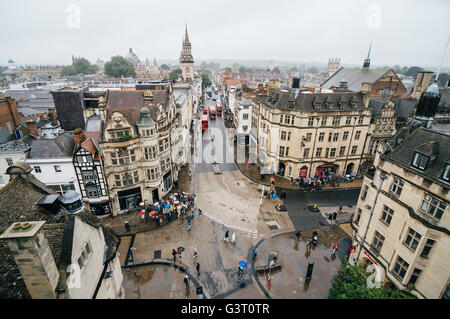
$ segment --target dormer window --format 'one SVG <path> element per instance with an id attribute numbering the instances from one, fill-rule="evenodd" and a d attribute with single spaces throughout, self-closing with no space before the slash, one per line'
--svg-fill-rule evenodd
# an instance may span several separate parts
<path id="1" fill-rule="evenodd" d="M 319 102 L 315 102 L 314 104 L 314 108 L 315 110 L 319 110 L 321 106 L 321 103 Z"/>
<path id="2" fill-rule="evenodd" d="M 346 105 L 346 103 L 345 102 L 341 102 L 340 101 L 339 106 L 340 109 L 344 109 Z"/>
<path id="3" fill-rule="evenodd" d="M 426 167 L 429 161 L 429 156 L 416 152 L 413 159 L 411 166 L 417 169 L 424 170 L 425 170 Z"/>
<path id="4" fill-rule="evenodd" d="M 447 164 L 444 171 L 442 176 L 441 179 L 446 181 L 449 182 L 450 182 L 450 164 Z"/>

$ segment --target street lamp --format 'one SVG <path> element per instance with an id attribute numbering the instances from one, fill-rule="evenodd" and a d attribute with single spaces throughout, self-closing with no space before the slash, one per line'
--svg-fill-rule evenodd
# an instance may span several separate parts
<path id="1" fill-rule="evenodd" d="M 370 214 L 369 219 L 364 235 L 356 260 L 360 260 L 359 259 L 362 249 L 364 246 L 367 234 L 370 224 L 373 214 L 376 204 L 378 196 L 383 184 L 384 180 L 388 179 L 387 178 L 386 174 L 384 172 L 380 172 L 379 177 L 380 175 L 381 183 L 380 181 L 380 186 L 377 191 L 375 198 L 374 203 L 371 209 L 371 213 Z"/>

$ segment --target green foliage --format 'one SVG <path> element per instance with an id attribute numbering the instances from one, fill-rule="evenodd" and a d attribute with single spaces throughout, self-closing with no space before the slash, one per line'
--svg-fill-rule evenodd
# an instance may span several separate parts
<path id="1" fill-rule="evenodd" d="M 208 87 L 212 85 L 212 82 L 209 77 L 207 73 L 206 72 L 202 74 L 202 88 L 203 90 Z"/>
<path id="2" fill-rule="evenodd" d="M 136 75 L 133 63 L 132 63 L 121 56 L 115 56 L 111 58 L 111 61 L 106 62 L 104 67 L 105 71 L 105 74 L 109 76 L 110 77 L 116 78 L 127 77 L 135 77 Z"/>
<path id="3" fill-rule="evenodd" d="M 415 79 L 417 78 L 418 72 L 418 71 L 422 70 L 422 68 L 414 66 L 412 68 L 411 66 L 408 70 L 405 74 L 405 75 L 410 76 L 411 76 Z"/>
<path id="4" fill-rule="evenodd" d="M 132 139 L 132 137 L 130 133 L 128 132 L 124 132 L 122 137 L 121 137 L 120 141 L 127 141 L 131 139 Z"/>
<path id="5" fill-rule="evenodd" d="M 316 66 L 312 66 L 307 69 L 307 73 L 316 74 L 319 72 L 318 68 Z"/>
<path id="6" fill-rule="evenodd" d="M 394 287 L 389 287 L 383 284 L 382 283 L 380 288 L 367 288 L 367 279 L 370 274 L 365 272 L 365 267 L 361 262 L 351 265 L 346 261 L 344 261 L 342 268 L 336 276 L 332 280 L 332 287 L 329 292 L 328 299 L 415 299 L 414 296 L 406 292 L 400 290 Z"/>
<path id="7" fill-rule="evenodd" d="M 450 75 L 446 73 L 440 73 L 438 77 L 438 81 L 441 86 L 445 86 L 449 80 L 450 79 Z M 436 74 L 433 74 L 432 78 L 433 82 L 436 77 Z"/>
<path id="8" fill-rule="evenodd" d="M 171 71 L 169 75 L 169 81 L 171 81 L 172 82 L 177 80 L 179 75 L 183 74 L 182 73 L 182 70 L 178 68 L 176 69 Z"/>
<path id="9" fill-rule="evenodd" d="M 85 75 L 88 74 L 95 74 L 97 70 L 96 66 L 91 64 L 87 59 L 83 58 L 79 58 L 74 61 L 71 66 L 67 66 L 63 67 L 62 71 L 62 75 L 65 76 L 71 76 L 81 74 Z"/>

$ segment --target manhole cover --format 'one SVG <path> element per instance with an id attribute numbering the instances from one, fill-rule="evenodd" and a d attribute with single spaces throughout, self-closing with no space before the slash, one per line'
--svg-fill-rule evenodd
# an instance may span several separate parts
<path id="1" fill-rule="evenodd" d="M 154 259 L 160 259 L 161 257 L 161 250 L 156 250 L 158 251 L 154 251 Z"/>
<path id="2" fill-rule="evenodd" d="M 275 225 L 268 225 L 269 229 L 272 230 L 276 230 L 279 228 Z"/>

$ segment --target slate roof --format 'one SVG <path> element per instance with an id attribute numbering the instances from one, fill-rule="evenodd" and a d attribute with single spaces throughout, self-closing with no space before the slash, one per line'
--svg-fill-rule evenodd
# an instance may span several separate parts
<path id="1" fill-rule="evenodd" d="M 368 82 L 373 83 L 381 77 L 388 71 L 384 70 L 361 69 L 349 69 L 341 67 L 340 69 L 324 82 L 320 86 L 324 88 L 339 87 L 341 81 L 346 80 L 348 89 L 355 92 L 359 92 L 361 88 L 361 84 L 364 82 Z"/>
<path id="2" fill-rule="evenodd" d="M 107 114 L 107 120 L 112 113 L 117 111 L 123 113 L 127 118 L 131 125 L 135 125 L 138 121 L 140 117 L 140 108 L 144 106 L 144 91 L 136 90 L 112 90 L 108 91 L 106 107 Z M 149 107 L 152 119 L 156 122 L 157 120 L 157 109 L 156 105 L 161 104 L 163 105 L 165 110 L 168 111 L 168 96 L 166 90 L 152 90 L 154 105 L 153 107 Z"/>
<path id="3" fill-rule="evenodd" d="M 36 159 L 37 158 L 53 158 L 70 157 L 74 154 L 75 146 L 75 140 L 71 132 L 66 132 L 53 139 L 39 139 L 32 141 L 31 146 L 31 150 L 28 158 Z"/>
<path id="4" fill-rule="evenodd" d="M 403 142 L 398 145 L 392 152 L 383 154 L 382 158 L 400 166 L 406 170 L 431 180 L 436 183 L 440 184 L 449 190 L 449 184 L 441 181 L 440 178 L 444 171 L 446 166 L 450 161 L 450 134 L 420 127 L 418 127 L 410 134 L 406 138 Z M 416 151 L 418 151 L 434 157 L 429 163 L 424 171 L 421 171 L 410 167 L 413 158 Z M 401 131 L 403 136 L 407 135 L 407 130 L 406 129 Z"/>
<path id="5" fill-rule="evenodd" d="M 373 109 L 372 116 L 372 121 L 380 114 L 382 107 L 386 103 L 391 100 L 395 103 L 395 114 L 396 122 L 405 122 L 415 110 L 418 102 L 416 99 L 409 98 L 403 99 L 405 98 L 372 98 L 369 102 L 369 108 Z"/>
<path id="6" fill-rule="evenodd" d="M 45 220 L 44 232 L 54 259 L 57 266 L 60 271 L 65 272 L 67 267 L 71 262 L 75 218 L 79 218 L 84 222 L 98 229 L 101 227 L 99 220 L 89 212 L 85 210 L 76 215 L 68 215 L 63 211 L 56 215 L 37 205 L 34 204 L 40 196 L 44 194 L 56 194 L 54 191 L 48 188 L 35 177 L 31 174 L 24 174 L 13 177 L 8 184 L 0 190 L 0 234 L 14 222 L 35 221 Z M 8 247 L 4 240 L 0 240 L 0 299 L 29 299 L 31 298 L 20 272 Z M 106 263 L 115 257 L 120 240 L 111 230 L 102 227 L 105 239 L 105 243 L 108 247 L 106 254 Z"/>
<path id="7" fill-rule="evenodd" d="M 15 99 L 18 107 L 28 107 L 40 109 L 42 110 L 43 108 L 47 109 L 50 108 L 55 109 L 53 97 L 49 90 L 35 89 L 31 89 L 29 90 L 6 90 L 5 95 L 9 96 Z"/>
<path id="8" fill-rule="evenodd" d="M 259 99 L 267 105 L 274 108 L 299 111 L 302 112 L 325 112 L 348 111 L 364 109 L 362 98 L 362 93 L 358 92 L 345 92 L 323 93 L 299 93 L 296 99 L 292 91 L 288 90 L 281 90 L 279 89 L 268 95 L 266 99 Z M 320 104 L 320 108 L 315 110 L 314 106 L 316 104 Z M 344 107 L 341 110 L 340 103 L 344 103 Z M 354 107 L 351 106 L 351 103 L 355 103 Z M 290 103 L 292 107 L 288 107 Z"/>

